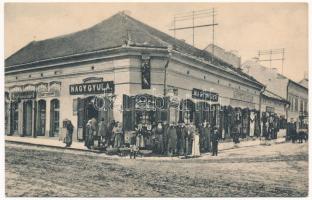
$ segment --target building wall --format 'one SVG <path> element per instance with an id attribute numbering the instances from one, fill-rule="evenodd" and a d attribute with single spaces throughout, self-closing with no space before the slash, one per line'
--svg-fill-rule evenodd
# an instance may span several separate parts
<path id="1" fill-rule="evenodd" d="M 61 89 L 59 97 L 51 97 L 43 98 L 46 102 L 46 136 L 49 136 L 50 122 L 50 104 L 51 100 L 56 98 L 60 100 L 60 126 L 62 126 L 61 122 L 65 119 L 71 120 L 74 126 L 74 140 L 77 132 L 77 114 L 73 114 L 73 105 L 74 99 L 85 97 L 89 95 L 69 95 L 69 86 L 72 84 L 81 84 L 85 78 L 94 77 L 99 78 L 103 78 L 104 81 L 114 81 L 115 85 L 115 91 L 116 97 L 115 106 L 119 108 L 122 104 L 122 93 L 129 93 L 130 72 L 130 58 L 125 59 L 121 59 L 90 64 L 86 64 L 49 70 L 39 71 L 10 75 L 6 75 L 5 78 L 6 86 L 5 84 L 6 91 L 10 91 L 10 88 L 17 85 L 22 86 L 28 84 L 36 84 L 41 82 L 48 83 L 55 81 L 61 82 Z M 116 112 L 113 113 L 115 118 L 121 121 L 122 116 L 121 111 L 116 109 Z M 35 99 L 39 101 L 39 98 Z"/>
<path id="2" fill-rule="evenodd" d="M 178 89 L 178 96 L 181 100 L 187 98 L 192 99 L 192 89 L 195 88 L 207 91 L 218 93 L 219 97 L 219 102 L 211 102 L 214 103 L 219 103 L 222 105 L 230 105 L 232 100 L 236 100 L 238 106 L 243 108 L 252 106 L 259 111 L 259 99 L 260 91 L 254 88 L 243 85 L 237 82 L 217 76 L 206 69 L 204 65 L 200 68 L 194 65 L 192 66 L 180 62 L 175 59 L 171 59 L 166 70 L 166 84 L 167 89 L 174 88 Z M 131 58 L 131 65 L 133 67 L 130 71 L 130 94 L 140 94 L 144 93 L 156 95 L 163 95 L 164 91 L 165 67 L 167 61 L 168 60 L 156 57 L 151 57 L 151 79 L 152 89 L 146 89 L 142 90 L 141 83 L 140 58 Z M 197 101 L 197 99 L 193 99 L 193 101 Z M 238 95 L 241 98 L 237 98 Z"/>
<path id="3" fill-rule="evenodd" d="M 286 110 L 285 103 L 281 103 L 280 101 L 270 99 L 263 96 L 262 97 L 261 104 L 262 102 L 261 108 L 261 112 L 265 112 L 267 111 L 267 107 L 272 108 L 273 108 L 274 112 L 275 113 L 279 116 L 283 116 L 286 117 Z"/>
<path id="4" fill-rule="evenodd" d="M 56 98 L 60 100 L 60 126 L 62 126 L 62 122 L 65 118 L 71 120 L 74 126 L 74 140 L 77 139 L 77 113 L 74 113 L 74 99 L 87 97 L 91 95 L 70 95 L 69 90 L 69 86 L 73 84 L 82 84 L 84 79 L 92 77 L 99 78 L 103 78 L 103 81 L 114 81 L 116 98 L 114 103 L 113 116 L 116 121 L 122 121 L 122 104 L 123 94 L 132 95 L 145 93 L 160 96 L 164 94 L 165 67 L 168 59 L 157 55 L 150 54 L 151 74 L 151 89 L 146 89 L 142 90 L 141 81 L 141 55 L 136 56 L 131 56 L 86 64 L 78 64 L 70 66 L 63 66 L 42 70 L 31 70 L 27 72 L 7 74 L 5 77 L 6 86 L 6 91 L 10 91 L 11 86 L 22 86 L 27 84 L 50 83 L 58 80 L 61 84 L 60 95 L 56 97 L 51 96 L 42 99 L 46 100 L 46 132 L 45 136 L 49 136 L 50 122 L 50 101 Z M 192 89 L 195 88 L 218 93 L 219 97 L 219 101 L 214 103 L 218 103 L 222 105 L 230 105 L 243 108 L 248 107 L 251 109 L 259 109 L 260 90 L 255 87 L 250 86 L 241 79 L 225 74 L 220 74 L 220 71 L 213 71 L 204 64 L 196 64 L 177 57 L 171 59 L 166 70 L 166 81 L 167 89 L 178 88 L 178 97 L 182 99 L 188 98 L 192 99 Z M 196 102 L 197 98 L 192 100 Z"/>
<path id="5" fill-rule="evenodd" d="M 288 109 L 288 119 L 289 121 L 292 117 L 296 122 L 298 119 L 301 111 L 302 112 L 308 112 L 308 90 L 301 87 L 296 84 L 293 84 L 291 81 L 288 86 L 288 98 L 287 98 L 290 103 L 290 105 Z"/>

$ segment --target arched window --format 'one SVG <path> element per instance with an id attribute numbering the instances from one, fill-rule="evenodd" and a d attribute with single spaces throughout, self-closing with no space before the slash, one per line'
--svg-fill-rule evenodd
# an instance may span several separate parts
<path id="1" fill-rule="evenodd" d="M 50 137 L 53 137 L 58 136 L 59 132 L 59 117 L 60 119 L 59 112 L 60 104 L 58 99 L 52 99 L 51 102 L 50 107 L 51 105 L 50 112 Z"/>

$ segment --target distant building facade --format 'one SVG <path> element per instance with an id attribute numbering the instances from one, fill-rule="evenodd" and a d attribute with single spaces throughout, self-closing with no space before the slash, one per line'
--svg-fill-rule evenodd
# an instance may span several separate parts
<path id="1" fill-rule="evenodd" d="M 308 88 L 278 73 L 276 69 L 270 69 L 254 61 L 246 61 L 242 66 L 242 70 L 246 73 L 256 78 L 260 82 L 265 85 L 266 89 L 267 90 L 282 98 L 287 100 L 290 104 L 285 111 L 285 115 L 288 121 L 292 119 L 295 121 L 300 121 L 300 118 L 308 116 Z"/>

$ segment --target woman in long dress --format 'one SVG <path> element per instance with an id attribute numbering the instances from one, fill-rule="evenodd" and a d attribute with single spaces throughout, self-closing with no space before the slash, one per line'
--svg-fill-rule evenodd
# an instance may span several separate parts
<path id="1" fill-rule="evenodd" d="M 137 129 L 136 132 L 136 146 L 140 148 L 145 148 L 144 138 L 143 135 L 142 124 L 139 124 Z"/>
<path id="2" fill-rule="evenodd" d="M 249 134 L 252 138 L 254 136 L 255 130 L 255 113 L 254 112 L 250 112 L 250 133 Z"/>
<path id="3" fill-rule="evenodd" d="M 114 148 L 118 148 L 121 147 L 122 143 L 123 130 L 122 129 L 121 123 L 117 122 L 116 127 L 114 127 L 113 132 L 114 136 L 115 134 Z"/>
<path id="4" fill-rule="evenodd" d="M 195 157 L 200 156 L 200 146 L 199 141 L 200 143 L 199 139 L 199 135 L 198 131 L 194 131 L 196 132 L 193 132 L 193 137 L 192 152 L 192 156 Z"/>

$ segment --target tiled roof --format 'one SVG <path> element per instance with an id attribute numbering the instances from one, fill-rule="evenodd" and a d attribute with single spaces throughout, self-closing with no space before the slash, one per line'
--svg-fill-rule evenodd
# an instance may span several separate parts
<path id="1" fill-rule="evenodd" d="M 175 50 L 182 53 L 209 61 L 211 61 L 211 54 L 208 52 L 194 47 L 165 33 L 143 23 L 121 12 L 119 12 L 111 17 L 87 29 L 70 34 L 57 37 L 40 41 L 33 41 L 9 57 L 5 61 L 5 66 L 20 65 L 40 61 L 78 54 L 117 47 L 127 44 L 131 46 L 166 48 L 171 47 Z M 233 67 L 227 63 L 219 59 L 215 58 L 215 64 L 236 75 L 252 81 L 259 85 L 263 85 L 252 77 L 246 74 L 240 70 Z"/>

